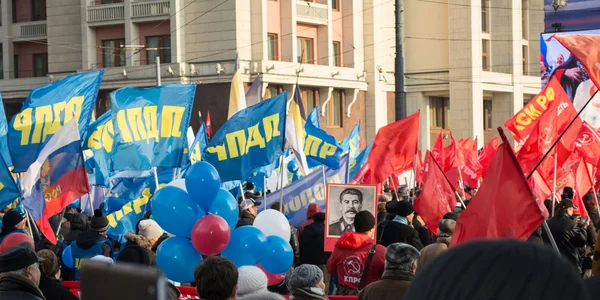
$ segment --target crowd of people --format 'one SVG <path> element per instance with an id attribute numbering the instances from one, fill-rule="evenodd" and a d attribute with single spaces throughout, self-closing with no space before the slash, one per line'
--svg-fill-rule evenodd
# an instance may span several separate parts
<path id="1" fill-rule="evenodd" d="M 416 196 L 403 187 L 395 191 L 386 190 L 380 195 L 377 216 L 365 210 L 357 212 L 354 219 L 354 232 L 346 232 L 338 239 L 332 252 L 325 252 L 325 214 L 317 203 L 308 205 L 305 222 L 290 232 L 290 243 L 294 251 L 294 265 L 286 274 L 276 275 L 267 273 L 257 266 L 244 266 L 237 268 L 233 262 L 222 256 L 204 257 L 194 272 L 195 281 L 191 283 L 168 282 L 168 299 L 178 299 L 181 295 L 175 285 L 190 285 L 195 287 L 199 298 L 212 300 L 239 299 L 326 299 L 331 295 L 353 295 L 363 300 L 411 299 L 591 299 L 600 292 L 600 242 L 595 228 L 600 228 L 600 215 L 594 195 L 590 193 L 582 197 L 588 216 L 582 217 L 580 208 L 573 204 L 573 189 L 566 187 L 555 208 L 550 200 L 545 203 L 549 212 L 555 213 L 547 222 L 560 254 L 553 249 L 548 233 L 540 226 L 527 241 L 479 241 L 449 248 L 457 221 L 464 208 L 459 206 L 439 220 L 437 233 L 429 231 L 414 210 L 413 203 Z M 79 299 L 62 285 L 62 281 L 80 280 L 81 261 L 87 259 L 113 264 L 125 263 L 156 267 L 155 257 L 158 245 L 171 236 L 153 220 L 150 211 L 137 224 L 136 231 L 126 234 L 126 243 L 120 244 L 106 235 L 109 221 L 100 208 L 91 215 L 83 214 L 78 207 L 71 205 L 56 220 L 59 242 L 55 245 L 41 239 L 34 240 L 28 235 L 26 215 L 18 210 L 6 208 L 0 212 L 2 223 L 0 234 L 0 299 Z M 247 184 L 245 196 L 239 200 L 240 217 L 236 227 L 252 225 L 261 203 L 251 184 Z M 72 262 L 63 262 L 63 250 L 70 246 Z M 279 202 L 270 207 L 279 210 Z"/>

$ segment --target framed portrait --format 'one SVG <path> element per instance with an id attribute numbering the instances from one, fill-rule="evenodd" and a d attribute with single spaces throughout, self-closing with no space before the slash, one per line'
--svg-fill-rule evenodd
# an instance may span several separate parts
<path id="1" fill-rule="evenodd" d="M 325 251 L 332 251 L 337 240 L 344 232 L 355 232 L 354 223 L 354 218 L 357 213 L 361 211 L 366 210 L 372 213 L 375 218 L 377 214 L 376 185 L 359 185 L 335 184 L 329 183 L 326 189 L 326 209 L 325 232 Z"/>

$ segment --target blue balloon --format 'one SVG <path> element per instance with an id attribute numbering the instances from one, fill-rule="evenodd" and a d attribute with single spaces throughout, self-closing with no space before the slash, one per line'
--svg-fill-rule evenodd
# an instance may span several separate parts
<path id="1" fill-rule="evenodd" d="M 294 256 L 292 246 L 282 238 L 278 236 L 268 236 L 266 245 L 260 261 L 261 266 L 267 271 L 274 274 L 283 274 L 287 272 L 292 265 Z"/>
<path id="2" fill-rule="evenodd" d="M 64 248 L 61 256 L 62 262 L 64 265 L 72 269 L 74 264 L 73 263 L 72 249 L 70 245 L 65 248 Z"/>
<path id="3" fill-rule="evenodd" d="M 217 215 L 225 219 L 229 226 L 232 231 L 237 223 L 239 213 L 238 209 L 238 205 L 236 200 L 231 193 L 224 189 L 220 189 L 209 211 L 209 213 Z"/>
<path id="4" fill-rule="evenodd" d="M 202 256 L 195 249 L 192 244 L 191 240 L 181 237 L 172 237 L 167 239 L 159 245 L 156 255 L 156 261 L 158 268 L 164 272 L 168 278 L 174 281 L 183 283 L 194 282 L 194 269 L 202 260 Z"/>
<path id="5" fill-rule="evenodd" d="M 259 262 L 262 254 L 264 252 L 267 240 L 266 236 L 258 228 L 251 226 L 243 226 L 234 230 L 231 234 L 230 242 L 221 254 L 223 256 L 231 260 L 238 268 L 242 266 L 254 266 Z"/>
<path id="6" fill-rule="evenodd" d="M 298 164 L 295 159 L 289 161 L 287 165 L 287 170 L 292 173 L 297 173 L 299 169 L 299 168 Z"/>
<path id="7" fill-rule="evenodd" d="M 152 213 L 156 221 L 163 229 L 172 234 L 184 237 L 191 237 L 192 228 L 198 219 L 206 214 L 199 208 L 197 204 L 192 201 L 184 190 L 174 186 L 166 186 L 159 189 L 153 196 L 153 208 Z"/>
<path id="8" fill-rule="evenodd" d="M 198 204 L 202 210 L 209 211 L 220 188 L 220 184 L 221 184 L 219 175 L 217 171 L 210 163 L 200 161 L 192 165 L 192 166 L 188 171 L 186 175 L 185 182 L 186 188 L 192 200 Z"/>

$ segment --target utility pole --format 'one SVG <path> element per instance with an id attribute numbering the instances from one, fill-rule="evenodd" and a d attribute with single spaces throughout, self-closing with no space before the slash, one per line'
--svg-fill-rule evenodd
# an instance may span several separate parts
<path id="1" fill-rule="evenodd" d="M 161 56 L 157 55 L 155 60 L 156 68 L 156 76 L 157 86 L 161 86 L 161 80 L 160 63 L 160 57 Z"/>
<path id="2" fill-rule="evenodd" d="M 403 0 L 395 0 L 395 31 L 396 35 L 395 39 L 396 43 L 395 70 L 395 119 L 399 120 L 406 117 L 406 105 L 404 83 L 404 68 L 403 45 L 402 22 L 403 4 Z"/>

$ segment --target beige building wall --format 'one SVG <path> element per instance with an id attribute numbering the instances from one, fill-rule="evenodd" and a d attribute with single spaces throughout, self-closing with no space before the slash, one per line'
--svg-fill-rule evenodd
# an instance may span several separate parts
<path id="1" fill-rule="evenodd" d="M 57 0 L 55 1 L 47 1 L 47 34 L 48 40 L 53 42 L 48 43 L 48 70 L 50 73 L 71 72 L 81 69 L 82 63 L 82 53 L 80 49 L 82 46 L 82 37 L 81 24 L 83 20 L 81 14 L 81 0 Z"/>

